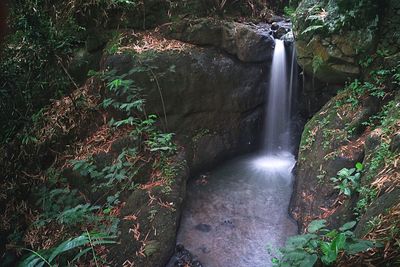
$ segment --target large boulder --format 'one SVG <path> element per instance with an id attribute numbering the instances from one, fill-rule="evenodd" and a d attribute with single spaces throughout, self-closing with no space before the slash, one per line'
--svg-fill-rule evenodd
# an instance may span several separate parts
<path id="1" fill-rule="evenodd" d="M 120 73 L 128 73 L 132 69 L 143 65 L 152 67 L 154 76 L 140 73 L 133 74 L 128 77 L 135 81 L 139 87 L 145 88 L 144 93 L 146 97 L 146 108 L 148 113 L 156 113 L 161 119 L 165 127 L 170 131 L 175 132 L 177 137 L 187 150 L 189 165 L 195 169 L 209 165 L 226 156 L 255 147 L 262 125 L 262 121 L 264 97 L 268 80 L 268 65 L 260 63 L 251 64 L 242 62 L 213 48 L 205 48 L 191 47 L 182 51 L 150 51 L 140 55 L 132 55 L 128 53 L 109 56 L 105 61 L 106 68 L 116 70 Z"/>
<path id="2" fill-rule="evenodd" d="M 198 45 L 210 45 L 221 49 L 233 55 L 237 56 L 238 59 L 244 62 L 259 62 L 271 60 L 274 46 L 274 39 L 269 30 L 269 26 L 265 25 L 261 25 L 247 24 L 227 21 L 223 22 L 216 20 L 205 18 L 194 20 L 184 20 L 170 27 L 170 34 L 172 37 L 180 40 Z"/>
<path id="3" fill-rule="evenodd" d="M 364 100 L 357 108 L 352 109 L 350 104 L 346 104 L 341 108 L 337 107 L 337 103 L 342 103 L 349 95 L 349 91 L 341 93 L 329 101 L 306 125 L 303 132 L 300 145 L 298 163 L 296 169 L 296 180 L 290 209 L 293 216 L 299 223 L 300 229 L 304 230 L 308 223 L 312 220 L 320 218 L 328 219 L 332 227 L 337 227 L 354 218 L 352 209 L 355 203 L 351 200 L 342 205 L 343 200 L 331 179 L 336 176 L 337 172 L 343 168 L 353 168 L 357 162 L 362 162 L 364 155 L 364 144 L 366 136 L 362 134 L 362 123 L 377 111 L 371 99 Z M 354 134 L 349 134 L 349 129 L 356 129 Z"/>

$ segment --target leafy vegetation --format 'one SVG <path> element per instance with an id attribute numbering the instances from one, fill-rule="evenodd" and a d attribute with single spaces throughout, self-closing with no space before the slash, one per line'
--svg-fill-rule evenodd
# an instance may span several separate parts
<path id="1" fill-rule="evenodd" d="M 361 163 L 357 163 L 355 167 L 355 168 L 350 169 L 344 168 L 342 169 L 338 172 L 336 177 L 331 178 L 331 181 L 338 185 L 335 186 L 336 189 L 339 189 L 340 193 L 340 194 L 344 194 L 344 195 L 349 197 L 353 195 L 354 193 L 359 192 L 361 187 L 360 183 L 361 171 L 363 170 L 363 166 Z"/>
<path id="2" fill-rule="evenodd" d="M 71 261 L 67 261 L 63 260 L 65 265 L 69 265 L 73 264 L 82 257 L 89 253 L 92 253 L 95 264 L 95 266 L 100 266 L 98 262 L 102 260 L 97 255 L 94 247 L 100 245 L 106 245 L 113 244 L 117 243 L 113 240 L 115 237 L 106 235 L 99 233 L 91 233 L 87 232 L 75 238 L 70 239 L 63 242 L 54 248 L 37 252 L 27 249 L 29 251 L 33 253 L 18 265 L 22 267 L 27 266 L 44 266 L 46 265 L 50 267 L 55 266 L 56 262 L 64 255 L 70 251 L 77 251 L 74 257 Z"/>
<path id="3" fill-rule="evenodd" d="M 314 266 L 319 262 L 328 266 L 335 264 L 338 259 L 344 255 L 350 255 L 365 251 L 371 248 L 380 247 L 380 244 L 371 241 L 358 239 L 356 238 L 351 230 L 356 225 L 355 221 L 349 222 L 345 224 L 337 230 L 330 230 L 326 228 L 326 220 L 315 220 L 310 223 L 305 234 L 289 237 L 284 248 L 280 248 L 278 255 L 273 260 L 274 266 Z"/>
<path id="4" fill-rule="evenodd" d="M 341 0 L 336 2 L 328 1 L 314 2 L 310 1 L 309 4 L 311 4 L 304 15 L 304 22 L 308 25 L 300 34 L 304 35 L 306 34 L 319 33 L 325 35 L 335 33 L 348 29 L 356 28 L 363 23 L 367 19 L 372 21 L 369 26 L 370 30 L 377 28 L 378 18 L 375 12 L 377 7 L 377 4 L 370 0 L 363 0 L 351 1 Z"/>
<path id="5" fill-rule="evenodd" d="M 115 71 L 101 72 L 91 72 L 96 78 L 104 83 L 107 92 L 98 106 L 98 112 L 112 112 L 113 116 L 108 118 L 104 126 L 109 128 L 107 135 L 111 137 L 122 130 L 128 141 L 118 148 L 118 153 L 107 160 L 96 154 L 89 153 L 87 157 L 70 160 L 63 164 L 69 164 L 73 172 L 79 175 L 81 180 L 85 180 L 86 188 L 77 187 L 65 178 L 59 169 L 50 168 L 43 174 L 47 182 L 36 187 L 36 208 L 37 216 L 30 227 L 30 231 L 42 231 L 39 229 L 50 229 L 58 225 L 63 229 L 63 237 L 57 237 L 56 241 L 89 229 L 97 234 L 84 234 L 76 238 L 65 241 L 37 251 L 26 249 L 32 253 L 20 264 L 31 264 L 35 266 L 62 264 L 75 262 L 84 255 L 95 262 L 102 257 L 96 256 L 94 247 L 115 243 L 107 237 L 117 234 L 117 226 L 120 221 L 118 215 L 121 203 L 121 196 L 125 193 L 137 189 L 136 177 L 147 169 L 159 170 L 164 180 L 162 190 L 167 195 L 171 190 L 172 180 L 176 174 L 175 166 L 170 164 L 169 159 L 176 151 L 176 147 L 172 140 L 173 134 L 159 131 L 156 126 L 157 117 L 153 115 L 147 115 L 144 110 L 144 101 L 141 94 L 142 89 L 124 75 L 117 75 Z M 133 68 L 129 74 L 149 71 L 146 67 Z M 67 253 L 68 250 L 76 251 L 76 254 Z M 151 157 L 145 161 L 140 159 L 144 157 Z"/>

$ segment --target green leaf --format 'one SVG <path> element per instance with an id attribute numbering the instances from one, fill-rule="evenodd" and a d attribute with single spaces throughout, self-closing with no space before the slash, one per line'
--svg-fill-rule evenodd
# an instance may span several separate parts
<path id="1" fill-rule="evenodd" d="M 331 248 L 331 243 L 329 242 L 321 242 L 320 244 L 320 248 L 322 252 L 324 255 L 328 255 L 332 249 Z"/>
<path id="2" fill-rule="evenodd" d="M 45 261 L 40 257 L 44 257 L 37 252 L 30 254 L 25 260 L 24 260 L 17 265 L 20 267 L 40 267 L 44 265 L 45 263 Z"/>
<path id="3" fill-rule="evenodd" d="M 297 262 L 301 261 L 306 258 L 306 256 L 309 254 L 303 250 L 299 249 L 297 249 L 289 252 L 285 253 L 284 260 L 285 262 L 289 261 L 290 262 Z"/>
<path id="4" fill-rule="evenodd" d="M 54 250 L 51 254 L 48 260 L 51 262 L 58 256 L 64 252 L 68 251 L 75 248 L 82 246 L 89 243 L 89 239 L 85 235 L 81 235 L 71 240 L 68 240 L 62 243 L 54 249 Z"/>
<path id="5" fill-rule="evenodd" d="M 346 187 L 344 187 L 343 190 L 344 195 L 349 196 L 351 196 L 351 192 L 350 188 Z"/>
<path id="6" fill-rule="evenodd" d="M 371 248 L 379 247 L 383 246 L 379 243 L 375 243 L 371 241 L 367 240 L 357 240 L 356 243 L 349 244 L 345 249 L 346 252 L 350 254 L 357 254 L 357 253 L 365 251 Z"/>
<path id="7" fill-rule="evenodd" d="M 340 170 L 337 173 L 337 175 L 341 177 L 346 178 L 351 175 L 354 171 L 351 171 L 354 169 L 350 169 L 344 168 Z"/>
<path id="8" fill-rule="evenodd" d="M 114 102 L 115 101 L 111 98 L 109 98 L 105 99 L 102 103 L 102 105 L 105 109 L 106 108 L 113 104 Z"/>
<path id="9" fill-rule="evenodd" d="M 357 171 L 362 171 L 363 169 L 363 164 L 359 162 L 357 162 L 355 166 Z"/>
<path id="10" fill-rule="evenodd" d="M 330 238 L 332 239 L 336 238 L 336 237 L 338 234 L 337 229 L 336 231 L 335 229 L 330 231 L 326 234 L 325 235 L 325 236 Z"/>
<path id="11" fill-rule="evenodd" d="M 346 235 L 343 233 L 342 233 L 338 235 L 332 243 L 335 249 L 335 253 L 338 254 L 340 250 L 341 250 L 345 247 L 346 241 Z"/>
<path id="12" fill-rule="evenodd" d="M 313 32 L 324 27 L 324 25 L 312 25 L 314 26 L 310 26 L 305 29 L 301 34 L 304 34 L 309 32 Z"/>
<path id="13" fill-rule="evenodd" d="M 330 265 L 335 262 L 337 258 L 337 254 L 332 250 L 330 250 L 327 255 L 322 256 L 321 259 L 324 264 L 329 265 Z"/>
<path id="14" fill-rule="evenodd" d="M 317 235 L 311 234 L 306 234 L 302 235 L 298 235 L 294 236 L 288 238 L 286 242 L 286 247 L 289 247 L 296 248 L 305 246 L 311 239 L 316 238 L 317 238 Z"/>
<path id="15" fill-rule="evenodd" d="M 326 226 L 326 220 L 316 220 L 312 221 L 309 225 L 307 229 L 309 233 L 315 233 Z"/>
<path id="16" fill-rule="evenodd" d="M 344 232 L 353 228 L 357 223 L 356 221 L 350 221 L 352 222 L 348 222 L 344 224 L 344 225 L 339 228 L 340 231 L 343 232 Z"/>

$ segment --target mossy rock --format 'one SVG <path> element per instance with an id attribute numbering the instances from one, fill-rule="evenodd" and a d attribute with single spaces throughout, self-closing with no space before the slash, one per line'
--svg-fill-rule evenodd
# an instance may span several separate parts
<path id="1" fill-rule="evenodd" d="M 390 208 L 396 206 L 400 201 L 400 189 L 396 189 L 392 191 L 384 194 L 375 200 L 368 208 L 365 214 L 361 218 L 355 230 L 356 236 L 361 238 L 365 236 L 371 229 L 371 225 L 368 223 L 376 217 L 382 214 L 385 215 Z"/>
<path id="2" fill-rule="evenodd" d="M 360 73 L 360 69 L 358 65 L 358 60 L 361 55 L 373 51 L 378 39 L 378 23 L 380 19 L 380 15 L 378 12 L 380 6 L 374 1 L 366 1 L 362 2 L 358 1 L 330 1 L 303 0 L 299 5 L 295 13 L 294 28 L 298 53 L 298 62 L 305 69 L 307 73 L 315 75 L 320 80 L 333 83 L 342 83 L 349 79 L 359 77 Z M 356 19 L 350 16 L 351 12 L 358 15 Z"/>

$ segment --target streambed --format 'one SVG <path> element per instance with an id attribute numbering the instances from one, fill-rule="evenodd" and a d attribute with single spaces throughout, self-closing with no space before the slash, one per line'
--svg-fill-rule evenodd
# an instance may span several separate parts
<path id="1" fill-rule="evenodd" d="M 271 258 L 267 252 L 267 246 L 278 247 L 284 244 L 286 237 L 297 234 L 297 224 L 288 216 L 288 207 L 292 189 L 292 176 L 291 171 L 295 163 L 294 157 L 289 153 L 283 153 L 274 156 L 256 155 L 244 156 L 231 161 L 208 173 L 191 180 L 188 185 L 186 205 L 183 213 L 177 242 L 184 245 L 205 267 L 245 267 L 271 266 Z"/>

